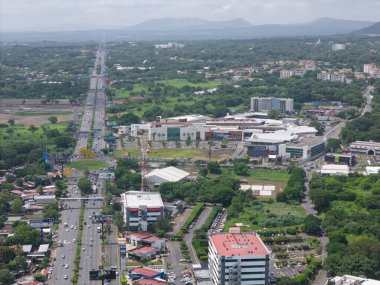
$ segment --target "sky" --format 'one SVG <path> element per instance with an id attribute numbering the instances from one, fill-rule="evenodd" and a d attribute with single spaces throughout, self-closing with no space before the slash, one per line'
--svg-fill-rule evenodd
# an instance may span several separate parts
<path id="1" fill-rule="evenodd" d="M 325 17 L 344 19 L 375 21 L 380 21 L 380 0 L 374 0 L 0 0 L 0 31 L 6 32 L 15 31 L 57 31 L 78 30 L 123 28 L 137 24 L 150 19 L 167 18 L 200 18 L 213 21 L 242 18 L 255 25 L 270 24 L 288 24 L 308 22 L 318 18 Z"/>

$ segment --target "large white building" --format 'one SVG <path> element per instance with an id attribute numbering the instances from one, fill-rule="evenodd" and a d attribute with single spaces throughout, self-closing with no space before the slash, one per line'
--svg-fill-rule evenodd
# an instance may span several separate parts
<path id="1" fill-rule="evenodd" d="M 129 231 L 148 231 L 148 228 L 152 227 L 159 217 L 163 215 L 164 205 L 160 193 L 150 192 L 133 191 L 129 191 L 122 194 L 121 198 L 123 205 L 123 213 L 124 221 Z"/>
<path id="2" fill-rule="evenodd" d="M 333 43 L 332 46 L 332 51 L 345 50 L 346 47 L 345 44 Z"/>
<path id="3" fill-rule="evenodd" d="M 294 110 L 294 103 L 293 99 L 289 98 L 264 97 L 252 97 L 251 100 L 251 111 L 256 111 L 254 112 L 261 111 L 280 110 L 289 112 L 293 112 Z"/>
<path id="4" fill-rule="evenodd" d="M 376 285 L 380 285 L 380 281 L 378 280 L 371 279 L 360 277 L 353 276 L 349 275 L 345 275 L 343 276 L 337 276 L 333 278 L 329 279 L 328 283 L 326 284 L 331 285 Z"/>
<path id="5" fill-rule="evenodd" d="M 209 257 L 208 261 L 211 280 L 211 284 L 218 285 L 266 285 L 268 281 L 269 269 L 269 250 L 255 233 L 241 233 L 239 228 L 230 228 L 229 233 L 216 233 L 211 235 L 209 239 Z"/>
<path id="6" fill-rule="evenodd" d="M 184 180 L 184 179 L 190 175 L 191 174 L 187 172 L 172 166 L 160 169 L 155 169 L 149 173 L 145 175 L 145 179 L 147 183 L 149 188 L 153 188 L 158 186 L 163 183 L 168 182 L 176 182 Z"/>

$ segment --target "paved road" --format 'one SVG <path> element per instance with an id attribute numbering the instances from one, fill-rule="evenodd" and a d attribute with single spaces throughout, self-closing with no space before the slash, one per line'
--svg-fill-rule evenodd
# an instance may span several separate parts
<path id="1" fill-rule="evenodd" d="M 373 96 L 370 94 L 374 91 L 374 87 L 372 86 L 368 86 L 363 94 L 364 99 L 365 97 L 366 103 L 366 104 L 362 111 L 361 116 L 362 116 L 367 112 L 371 113 L 372 111 L 372 100 Z"/>

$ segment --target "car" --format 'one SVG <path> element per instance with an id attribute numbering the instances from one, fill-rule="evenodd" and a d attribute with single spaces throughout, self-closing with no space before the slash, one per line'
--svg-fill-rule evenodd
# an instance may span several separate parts
<path id="1" fill-rule="evenodd" d="M 90 228 L 90 225 L 87 225 L 87 228 Z"/>
<path id="2" fill-rule="evenodd" d="M 66 258 L 65 257 L 64 253 L 63 255 L 62 253 L 62 259 Z"/>
<path id="3" fill-rule="evenodd" d="M 62 262 L 61 265 L 63 267 L 66 265 Z"/>
<path id="4" fill-rule="evenodd" d="M 67 264 L 65 264 L 65 268 L 68 269 L 69 267 L 69 265 Z"/>
<path id="5" fill-rule="evenodd" d="M 186 262 L 186 259 L 180 259 L 179 262 Z"/>
<path id="6" fill-rule="evenodd" d="M 82 251 L 85 251 L 85 248 L 83 246 Z"/>
<path id="7" fill-rule="evenodd" d="M 66 275 L 64 275 L 64 279 L 68 279 L 68 276 Z"/>
<path id="8" fill-rule="evenodd" d="M 76 239 L 74 237 L 72 242 L 75 243 L 76 241 Z"/>
<path id="9" fill-rule="evenodd" d="M 48 279 L 51 279 L 51 275 L 48 275 Z"/>
<path id="10" fill-rule="evenodd" d="M 69 232 L 69 229 L 66 229 L 66 232 Z"/>
<path id="11" fill-rule="evenodd" d="M 74 226 L 74 230 L 77 230 L 76 226 L 75 228 Z"/>

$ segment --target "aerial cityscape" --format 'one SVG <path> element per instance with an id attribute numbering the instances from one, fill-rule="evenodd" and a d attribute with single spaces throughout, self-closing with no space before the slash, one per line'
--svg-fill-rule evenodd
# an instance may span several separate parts
<path id="1" fill-rule="evenodd" d="M 99 1 L 47 1 L 5 0 L 0 15 L 0 183 L 0 285 L 96 285 L 351 285 L 380 285 L 380 24 L 376 10 L 380 4 L 365 0 L 342 9 L 351 20 L 338 19 L 342 8 L 326 1 L 296 1 L 286 4 L 271 0 L 265 5 L 255 1 L 182 1 Z M 292 17 L 280 14 L 278 10 L 303 12 Z M 260 13 L 272 13 L 278 17 L 271 22 Z"/>

